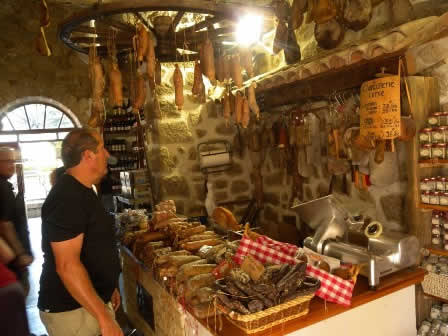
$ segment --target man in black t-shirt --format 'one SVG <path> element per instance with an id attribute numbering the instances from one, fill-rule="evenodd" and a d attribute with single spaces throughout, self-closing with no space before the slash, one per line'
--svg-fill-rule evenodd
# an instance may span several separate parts
<path id="1" fill-rule="evenodd" d="M 25 289 L 25 293 L 29 291 L 28 274 L 26 268 L 33 260 L 29 238 L 29 234 L 24 205 L 23 194 L 14 195 L 12 184 L 7 180 L 15 174 L 15 159 L 16 153 L 12 148 L 4 147 L 0 147 L 0 236 L 3 236 L 14 251 L 16 256 L 15 260 L 7 265 L 13 271 L 14 271 Z"/>
<path id="2" fill-rule="evenodd" d="M 81 129 L 70 132 L 63 141 L 61 153 L 66 171 L 51 190 L 42 208 L 42 249 L 44 253 L 43 269 L 40 281 L 40 289 L 38 303 L 41 318 L 50 336 L 70 336 L 74 335 L 93 336 L 123 336 L 122 332 L 114 318 L 114 312 L 119 308 L 120 298 L 117 287 L 120 268 L 112 218 L 107 214 L 92 187 L 102 179 L 107 171 L 107 159 L 109 155 L 99 134 L 93 131 Z"/>

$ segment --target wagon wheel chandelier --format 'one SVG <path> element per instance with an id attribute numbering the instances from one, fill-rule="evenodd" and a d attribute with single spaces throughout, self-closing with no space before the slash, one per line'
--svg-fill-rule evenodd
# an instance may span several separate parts
<path id="1" fill-rule="evenodd" d="M 90 46 L 96 46 L 98 55 L 107 55 L 107 43 L 112 31 L 114 31 L 117 54 L 122 56 L 131 53 L 133 49 L 133 37 L 136 33 L 136 24 L 141 23 L 152 33 L 156 43 L 156 55 L 160 62 L 189 61 L 199 59 L 200 44 L 207 38 L 211 40 L 215 46 L 215 50 L 222 53 L 236 45 L 236 23 L 243 15 L 248 13 L 267 16 L 272 16 L 271 8 L 265 7 L 253 7 L 236 4 L 220 3 L 208 0 L 164 0 L 158 1 L 134 0 L 132 1 L 117 1 L 94 5 L 92 8 L 80 11 L 59 24 L 59 37 L 66 45 L 82 53 L 87 54 Z"/>

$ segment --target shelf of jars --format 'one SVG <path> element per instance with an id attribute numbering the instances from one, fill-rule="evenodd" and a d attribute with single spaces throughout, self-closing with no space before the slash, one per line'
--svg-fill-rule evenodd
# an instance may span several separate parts
<path id="1" fill-rule="evenodd" d="M 430 252 L 428 253 L 439 255 L 437 256 L 441 256 L 448 257 L 448 250 L 440 249 L 442 248 L 437 248 L 433 246 L 426 246 L 428 247 L 424 247 Z"/>
<path id="2" fill-rule="evenodd" d="M 420 160 L 419 163 L 419 167 L 422 168 L 431 168 L 444 167 L 448 167 L 448 159 L 429 159 L 427 160 Z"/>

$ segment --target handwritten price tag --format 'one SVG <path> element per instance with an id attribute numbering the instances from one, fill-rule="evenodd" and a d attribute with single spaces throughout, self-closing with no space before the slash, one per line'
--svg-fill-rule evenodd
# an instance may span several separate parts
<path id="1" fill-rule="evenodd" d="M 362 83 L 361 89 L 360 118 L 360 130 L 361 136 L 374 140 L 381 139 L 394 139 L 400 135 L 400 76 L 389 76 Z"/>

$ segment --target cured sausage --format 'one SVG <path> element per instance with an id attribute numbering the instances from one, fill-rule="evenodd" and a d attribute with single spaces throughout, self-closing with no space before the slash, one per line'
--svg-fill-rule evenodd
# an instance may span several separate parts
<path id="1" fill-rule="evenodd" d="M 138 42 L 137 54 L 137 58 L 139 62 L 142 62 L 147 52 L 149 37 L 148 32 L 143 25 L 143 24 L 139 23 L 137 26 Z"/>
<path id="2" fill-rule="evenodd" d="M 202 74 L 199 63 L 198 61 L 195 62 L 194 73 L 194 77 L 192 89 L 192 94 L 195 96 L 200 94 L 200 87 L 202 80 Z"/>
<path id="3" fill-rule="evenodd" d="M 146 98 L 146 90 L 145 81 L 142 75 L 138 74 L 135 80 L 135 91 L 136 89 L 135 99 L 133 103 L 133 107 L 134 111 L 137 111 L 143 108 Z"/>
<path id="4" fill-rule="evenodd" d="M 293 0 L 291 12 L 290 24 L 289 28 L 292 28 L 293 30 L 297 29 L 301 26 L 303 22 L 304 14 L 307 8 L 307 0 Z"/>
<path id="5" fill-rule="evenodd" d="M 240 57 L 239 54 L 237 54 L 232 56 L 231 61 L 231 74 L 234 84 L 238 87 L 242 87 L 243 83 L 241 71 Z"/>
<path id="6" fill-rule="evenodd" d="M 224 81 L 227 82 L 231 79 L 231 56 L 224 56 L 223 69 L 223 73 Z"/>
<path id="7" fill-rule="evenodd" d="M 216 69 L 216 79 L 220 82 L 224 82 L 225 75 L 224 74 L 224 67 L 225 57 L 222 55 L 218 57 L 218 59 Z"/>
<path id="8" fill-rule="evenodd" d="M 110 104 L 113 106 L 117 106 L 121 107 L 123 104 L 122 81 L 122 75 L 118 67 L 118 64 L 114 62 L 113 61 L 110 67 L 109 78 L 109 96 Z"/>
<path id="9" fill-rule="evenodd" d="M 178 110 L 182 110 L 184 102 L 183 89 L 183 77 L 179 67 L 177 63 L 175 66 L 175 70 L 173 76 L 173 80 L 175 92 L 175 103 L 178 108 Z"/>
<path id="10" fill-rule="evenodd" d="M 150 87 L 154 89 L 154 85 L 156 74 L 156 60 L 154 46 L 154 42 L 151 36 L 148 36 L 147 48 L 146 53 L 147 69 L 147 73 L 149 81 Z"/>
<path id="11" fill-rule="evenodd" d="M 204 42 L 201 48 L 202 50 L 203 48 L 203 58 L 204 64 L 202 65 L 202 69 L 203 73 L 210 81 L 214 86 L 216 83 L 215 71 L 214 56 L 214 51 L 212 42 L 207 38 Z M 201 58 L 201 62 L 202 64 L 202 60 Z"/>
<path id="12" fill-rule="evenodd" d="M 288 29 L 288 36 L 287 43 L 286 47 L 284 51 L 285 59 L 287 64 L 293 64 L 301 60 L 301 53 L 299 45 L 298 45 L 295 33 L 293 29 Z"/>
<path id="13" fill-rule="evenodd" d="M 223 115 L 226 121 L 226 125 L 228 126 L 231 115 L 230 98 L 228 94 L 225 94 L 223 104 Z"/>

